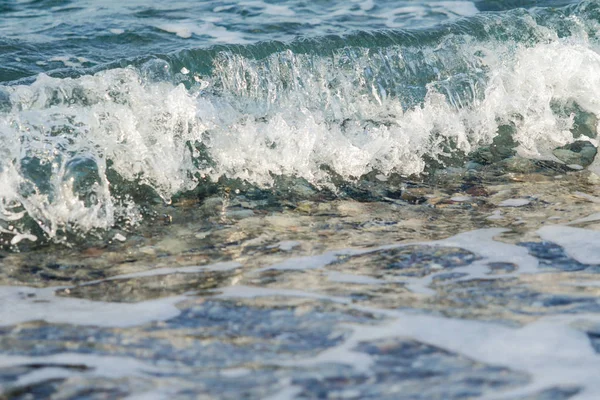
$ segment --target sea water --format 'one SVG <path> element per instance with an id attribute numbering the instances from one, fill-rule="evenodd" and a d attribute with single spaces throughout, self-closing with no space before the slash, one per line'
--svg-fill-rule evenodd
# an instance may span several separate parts
<path id="1" fill-rule="evenodd" d="M 421 399 L 599 399 L 600 347 L 600 159 L 596 159 L 600 111 L 600 2 L 596 0 L 350 1 L 128 1 L 9 0 L 0 4 L 0 398 L 28 398 Z"/>

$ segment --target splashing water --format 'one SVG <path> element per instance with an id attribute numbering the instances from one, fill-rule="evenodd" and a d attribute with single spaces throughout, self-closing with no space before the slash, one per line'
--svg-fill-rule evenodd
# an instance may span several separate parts
<path id="1" fill-rule="evenodd" d="M 350 182 L 370 173 L 410 175 L 421 174 L 431 166 L 468 158 L 468 154 L 494 141 L 501 131 L 509 132 L 521 157 L 556 160 L 551 151 L 579 139 L 595 144 L 600 103 L 596 97 L 600 89 L 600 55 L 597 51 L 598 3 L 592 1 L 560 9 L 513 10 L 498 14 L 484 14 L 422 31 L 388 31 L 298 40 L 290 43 L 270 42 L 235 47 L 185 50 L 164 56 L 131 61 L 129 66 L 56 77 L 41 74 L 31 83 L 11 83 L 0 87 L 0 139 L 3 153 L 0 163 L 0 229 L 6 241 L 12 243 L 41 236 L 60 240 L 69 232 L 84 234 L 113 226 L 118 221 L 135 224 L 140 219 L 140 207 L 150 201 L 138 193 L 149 189 L 165 201 L 208 180 L 237 179 L 262 187 L 271 186 L 277 176 L 299 177 L 318 187 L 332 186 L 332 177 Z"/>

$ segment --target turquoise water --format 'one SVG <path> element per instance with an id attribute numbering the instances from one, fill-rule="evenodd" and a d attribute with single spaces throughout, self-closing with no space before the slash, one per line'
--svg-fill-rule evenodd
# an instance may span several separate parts
<path id="1" fill-rule="evenodd" d="M 0 81 L 11 81 L 53 71 L 57 75 L 71 75 L 78 69 L 97 67 L 105 69 L 107 63 L 128 64 L 132 59 L 166 55 L 186 49 L 208 48 L 215 45 L 248 44 L 269 41 L 289 41 L 299 38 L 319 38 L 328 35 L 342 35 L 361 31 L 368 32 L 384 29 L 410 29 L 427 28 L 462 17 L 469 17 L 483 10 L 500 10 L 522 5 L 533 6 L 537 2 L 504 2 L 438 1 L 424 2 L 402 1 L 335 1 L 323 2 L 292 1 L 278 2 L 252 1 L 228 2 L 206 1 L 180 1 L 167 3 L 156 1 L 133 1 L 127 2 L 105 1 L 9 1 L 2 4 L 0 34 L 2 38 Z"/>
<path id="2" fill-rule="evenodd" d="M 321 45 L 314 46 L 328 51 L 328 42 L 335 41 L 335 37 L 361 32 L 370 33 L 382 30 L 426 30 L 483 12 L 505 12 L 516 7 L 561 6 L 577 1 L 537 1 L 533 0 L 497 1 L 370 1 L 326 1 L 318 2 L 296 1 L 275 2 L 257 1 L 226 2 L 206 1 L 180 1 L 167 3 L 155 1 L 131 1 L 126 3 L 111 1 L 9 1 L 2 3 L 0 34 L 1 56 L 0 82 L 11 82 L 45 73 L 60 77 L 77 75 L 108 68 L 127 65 L 154 57 L 165 57 L 187 50 L 207 49 L 219 45 L 245 45 L 273 41 L 288 42 L 300 39 L 312 39 Z M 374 45 L 373 40 L 364 38 L 355 45 L 368 47 Z M 205 58 L 204 63 L 210 65 L 211 60 Z"/>
<path id="3" fill-rule="evenodd" d="M 399 2 L 313 2 L 299 1 L 277 2 L 249 1 L 244 2 L 180 1 L 168 3 L 154 1 L 134 1 L 125 3 L 110 1 L 34 1 L 4 3 L 2 7 L 2 68 L 0 75 L 2 81 L 10 81 L 32 76 L 42 72 L 69 75 L 74 73 L 73 69 L 97 67 L 105 69 L 107 63 L 128 64 L 133 60 L 166 55 L 186 49 L 204 49 L 216 45 L 247 44 L 268 41 L 289 41 L 302 37 L 318 38 L 328 35 L 341 35 L 359 31 L 370 31 L 380 29 L 420 28 L 478 13 L 477 6 L 468 1 L 416 3 L 403 1 Z"/>

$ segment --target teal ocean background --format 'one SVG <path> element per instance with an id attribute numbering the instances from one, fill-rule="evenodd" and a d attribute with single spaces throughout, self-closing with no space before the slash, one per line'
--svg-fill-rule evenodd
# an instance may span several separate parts
<path id="1" fill-rule="evenodd" d="M 262 51 L 256 50 L 262 56 L 285 46 L 279 42 L 289 42 L 300 39 L 313 39 L 307 50 L 326 52 L 337 47 L 334 43 L 343 36 L 351 34 L 357 38 L 351 44 L 365 47 L 374 46 L 377 42 L 368 38 L 369 34 L 379 31 L 417 30 L 424 31 L 484 12 L 496 12 L 495 17 L 509 16 L 511 8 L 558 7 L 578 2 L 563 0 L 483 0 L 477 1 L 457 0 L 435 1 L 251 1 L 177 1 L 169 2 L 137 0 L 122 2 L 107 0 L 94 0 L 73 1 L 63 0 L 27 1 L 9 0 L 0 4 L 0 82 L 12 82 L 44 73 L 59 77 L 70 76 L 142 62 L 152 57 L 171 58 L 184 52 L 230 45 L 250 45 L 263 42 Z M 235 46 L 238 52 L 244 52 L 243 46 Z M 211 59 L 197 60 L 209 65 Z"/>

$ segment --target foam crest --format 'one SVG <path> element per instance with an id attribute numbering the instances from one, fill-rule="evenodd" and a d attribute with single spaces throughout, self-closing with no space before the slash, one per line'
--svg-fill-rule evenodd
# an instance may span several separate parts
<path id="1" fill-rule="evenodd" d="M 132 222 L 136 222 L 139 213 L 129 199 L 127 190 L 112 186 L 107 176 L 116 173 L 120 179 L 138 186 L 151 186 L 157 194 L 167 199 L 178 191 L 193 188 L 195 179 L 189 176 L 192 164 L 188 142 L 197 136 L 199 121 L 195 118 L 196 106 L 194 99 L 183 86 L 175 86 L 166 82 L 143 83 L 140 74 L 132 69 L 117 69 L 75 79 L 57 79 L 42 75 L 31 86 L 15 86 L 5 88 L 10 100 L 10 111 L 0 115 L 0 133 L 4 155 L 0 164 L 1 199 L 2 207 L 0 219 L 8 222 L 20 220 L 26 213 L 48 237 L 59 237 L 67 230 L 86 232 L 95 229 L 107 229 L 119 218 L 125 218 Z"/>
<path id="2" fill-rule="evenodd" d="M 237 108 L 269 115 L 266 119 L 245 120 L 212 140 L 215 159 L 226 174 L 264 183 L 265 172 L 299 175 L 313 181 L 323 178 L 319 165 L 327 165 L 345 179 L 356 178 L 374 170 L 387 174 L 393 172 L 407 175 L 421 173 L 429 160 L 442 161 L 448 157 L 465 154 L 491 142 L 501 129 L 509 129 L 520 146 L 516 149 L 521 155 L 532 158 L 553 159 L 552 150 L 573 141 L 574 114 L 557 111 L 576 105 L 590 115 L 599 115 L 597 93 L 600 88 L 599 74 L 600 56 L 586 44 L 560 40 L 530 46 L 497 42 L 481 43 L 469 40 L 463 45 L 454 44 L 455 60 L 449 60 L 430 50 L 433 61 L 423 62 L 425 68 L 444 67 L 441 76 L 420 87 L 403 90 L 399 82 L 414 76 L 404 59 L 408 52 L 398 47 L 387 48 L 385 54 L 362 54 L 351 62 L 288 53 L 284 62 L 281 53 L 262 62 L 236 57 L 227 59 L 225 66 L 217 64 L 219 83 L 228 96 L 243 96 L 230 101 Z M 247 153 L 235 153 L 234 148 L 248 148 Z"/>

